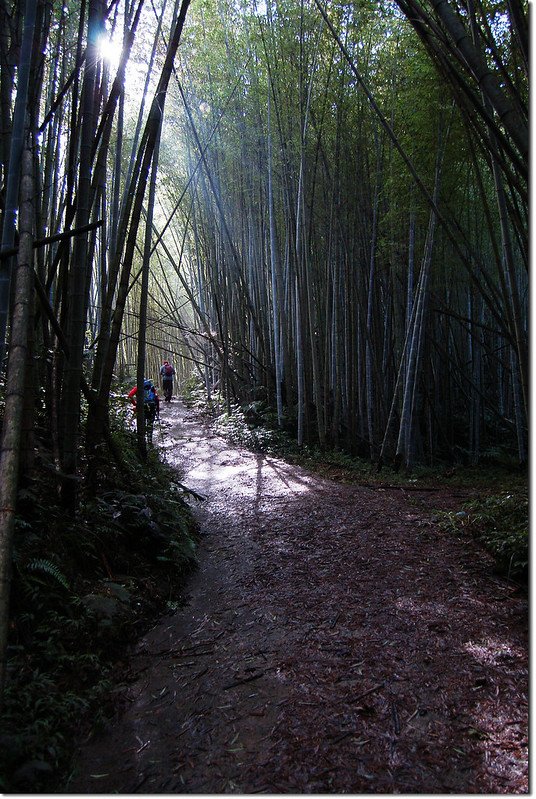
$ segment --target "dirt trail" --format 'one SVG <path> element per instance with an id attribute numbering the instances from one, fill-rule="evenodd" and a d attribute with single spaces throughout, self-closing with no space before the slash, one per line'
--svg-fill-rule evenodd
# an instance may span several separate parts
<path id="1" fill-rule="evenodd" d="M 236 449 L 208 432 L 194 416 L 176 403 L 162 412 L 168 423 L 167 455 L 179 470 L 184 483 L 208 498 L 195 509 L 201 530 L 200 567 L 188 584 L 188 604 L 183 610 L 164 618 L 139 642 L 130 660 L 131 683 L 126 708 L 104 733 L 81 749 L 71 793 L 527 793 L 527 601 L 512 586 L 493 576 L 489 560 L 469 542 L 458 540 L 438 529 L 429 511 L 418 503 L 419 495 L 344 485 L 325 480 L 276 459 Z"/>

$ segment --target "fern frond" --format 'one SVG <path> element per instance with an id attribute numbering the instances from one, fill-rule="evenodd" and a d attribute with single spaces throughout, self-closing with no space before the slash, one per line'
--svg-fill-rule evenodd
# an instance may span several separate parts
<path id="1" fill-rule="evenodd" d="M 45 559 L 34 559 L 26 564 L 26 570 L 29 571 L 40 572 L 46 574 L 54 579 L 67 590 L 70 590 L 70 585 L 67 578 L 54 563 Z"/>

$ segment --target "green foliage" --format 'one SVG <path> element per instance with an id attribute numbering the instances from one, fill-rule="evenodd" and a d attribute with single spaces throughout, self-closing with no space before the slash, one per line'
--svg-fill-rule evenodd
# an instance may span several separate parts
<path id="1" fill-rule="evenodd" d="M 109 678 L 110 666 L 107 660 L 105 644 L 94 616 L 75 595 L 66 595 L 64 583 L 56 580 L 58 569 L 52 564 L 45 560 L 31 564 L 54 578 L 51 584 L 27 580 L 21 585 L 15 580 L 16 612 L 13 616 L 11 642 L 8 651 L 8 678 L 4 695 L 3 726 L 0 742 L 1 789 L 44 791 L 54 785 L 54 775 L 68 765 L 71 736 L 79 730 L 81 718 L 90 711 L 97 716 L 103 707 L 110 684 Z"/>
<path id="2" fill-rule="evenodd" d="M 197 408 L 209 411 L 212 409 L 212 404 L 207 402 L 206 388 L 197 375 L 191 375 L 188 379 L 183 382 L 181 386 L 181 397 L 185 404 L 190 408 Z"/>
<path id="3" fill-rule="evenodd" d="M 529 515 L 527 490 L 518 489 L 507 491 L 474 500 L 464 505 L 463 510 L 445 514 L 445 524 L 455 530 L 463 529 L 469 532 L 489 550 L 496 560 L 498 569 L 505 577 L 526 580 L 528 573 L 528 521 Z"/>
<path id="4" fill-rule="evenodd" d="M 122 490 L 109 491 L 99 496 L 95 501 L 94 506 L 98 514 L 108 516 L 113 519 L 115 531 L 125 533 L 129 538 L 135 534 L 138 548 L 146 552 L 148 557 L 153 557 L 161 560 L 163 556 L 172 561 L 180 568 L 188 568 L 195 559 L 195 547 L 192 537 L 192 525 L 188 510 L 176 486 L 169 485 L 169 496 L 163 497 L 161 493 L 161 483 L 153 478 L 148 478 L 148 484 L 154 489 L 153 493 L 132 493 Z M 158 486 L 159 491 L 155 493 Z"/>
<path id="5" fill-rule="evenodd" d="M 55 564 L 45 559 L 35 559 L 26 564 L 26 570 L 29 572 L 38 572 L 47 575 L 55 580 L 67 590 L 71 589 L 70 588 L 69 582 L 65 576 Z"/>
<path id="6" fill-rule="evenodd" d="M 286 432 L 271 426 L 274 422 L 273 412 L 261 402 L 255 402 L 242 406 L 235 404 L 231 404 L 231 413 L 224 412 L 216 418 L 214 425 L 216 432 L 231 443 L 240 445 L 257 452 L 263 452 L 269 454 L 276 455 L 285 453 L 289 455 L 296 450 L 296 444 Z"/>
<path id="7" fill-rule="evenodd" d="M 121 431 L 119 422 L 113 420 L 113 434 L 131 470 L 127 475 L 114 465 L 111 457 L 100 478 L 108 490 L 99 490 L 96 496 L 82 488 L 79 506 L 74 514 L 65 512 L 59 503 L 52 471 L 38 472 L 19 494 L 19 515 L 16 520 L 7 685 L 4 695 L 3 728 L 0 737 L 0 790 L 11 792 L 54 792 L 69 766 L 74 738 L 113 711 L 111 687 L 127 645 L 135 640 L 155 617 L 177 605 L 185 575 L 196 563 L 195 527 L 182 490 L 173 481 L 174 473 L 152 450 L 146 464 L 137 460 L 135 435 Z"/>

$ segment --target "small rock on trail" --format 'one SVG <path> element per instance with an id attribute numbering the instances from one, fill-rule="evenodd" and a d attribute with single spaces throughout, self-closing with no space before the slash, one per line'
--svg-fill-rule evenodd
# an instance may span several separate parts
<path id="1" fill-rule="evenodd" d="M 166 432 L 162 445 L 184 484 L 207 498 L 194 506 L 201 533 L 199 568 L 187 584 L 187 607 L 162 619 L 139 643 L 129 658 L 132 678 L 124 707 L 104 732 L 81 747 L 69 793 L 527 793 L 527 598 L 492 574 L 490 560 L 470 541 L 460 541 L 437 527 L 430 513 L 400 492 L 337 484 L 271 457 L 228 445 L 181 405 L 173 404 L 162 411 Z"/>

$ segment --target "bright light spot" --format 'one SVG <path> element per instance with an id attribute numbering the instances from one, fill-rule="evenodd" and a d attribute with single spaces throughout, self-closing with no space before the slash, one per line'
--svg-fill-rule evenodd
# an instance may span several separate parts
<path id="1" fill-rule="evenodd" d="M 202 115 L 206 117 L 210 112 L 211 108 L 209 104 L 204 101 L 200 103 L 199 108 L 200 111 Z"/>
<path id="2" fill-rule="evenodd" d="M 97 45 L 99 53 L 102 59 L 109 64 L 110 67 L 117 69 L 120 60 L 121 52 L 121 46 L 118 42 L 111 39 L 107 35 L 103 34 L 98 40 Z"/>
<path id="3" fill-rule="evenodd" d="M 518 658 L 520 653 L 515 651 L 512 647 L 503 641 L 489 639 L 481 642 L 468 641 L 465 645 L 465 650 L 481 663 L 486 664 L 495 664 L 498 658 L 510 658 L 513 660 Z"/>
<path id="4" fill-rule="evenodd" d="M 102 34 L 97 41 L 97 46 L 100 57 L 104 63 L 108 68 L 111 78 L 114 79 L 118 71 L 123 49 L 123 42 L 120 33 L 115 33 L 112 37 L 108 32 Z M 124 79 L 125 90 L 128 97 L 134 101 L 139 102 L 141 92 L 140 87 L 144 85 L 145 80 L 146 66 L 131 58 L 127 61 Z"/>

